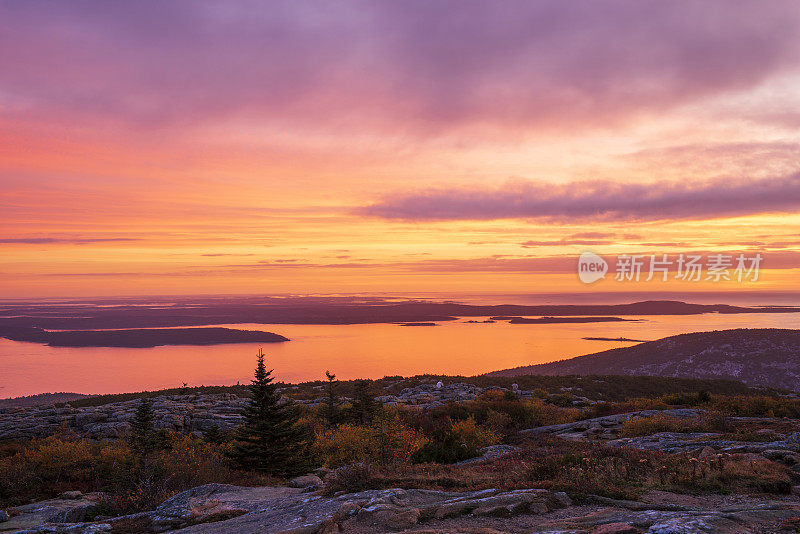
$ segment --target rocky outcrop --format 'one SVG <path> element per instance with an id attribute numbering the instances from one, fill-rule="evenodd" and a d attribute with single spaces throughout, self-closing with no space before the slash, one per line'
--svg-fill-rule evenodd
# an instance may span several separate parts
<path id="1" fill-rule="evenodd" d="M 147 533 L 174 530 L 184 533 L 220 534 L 334 532 L 353 530 L 380 532 L 405 530 L 427 521 L 461 517 L 507 517 L 523 514 L 543 514 L 572 505 L 566 494 L 537 489 L 502 491 L 494 489 L 461 493 L 413 489 L 371 490 L 329 497 L 307 494 L 296 488 L 272 487 L 250 488 L 216 484 L 208 484 L 176 495 L 166 501 L 154 511 L 89 523 L 70 523 L 66 521 L 52 521 L 24 530 L 25 534 L 62 533 L 81 534 L 122 531 Z"/>
<path id="2" fill-rule="evenodd" d="M 328 497 L 303 493 L 301 489 L 281 487 L 248 488 L 218 484 L 208 484 L 177 494 L 163 503 L 154 511 L 91 522 L 43 521 L 21 514 L 11 519 L 27 525 L 24 534 L 43 534 L 150 533 L 171 531 L 184 534 L 266 534 L 402 532 L 421 534 L 501 534 L 513 532 L 536 534 L 750 534 L 770 532 L 795 532 L 800 520 L 800 501 L 788 499 L 771 501 L 752 497 L 713 497 L 709 500 L 660 492 L 662 501 L 671 499 L 679 502 L 627 501 L 589 495 L 585 504 L 575 505 L 565 494 L 539 489 L 504 491 L 493 489 L 460 493 L 417 489 L 371 490 Z M 38 503 L 30 509 L 42 509 L 45 503 Z"/>
<path id="3" fill-rule="evenodd" d="M 656 450 L 669 453 L 675 453 L 688 452 L 708 447 L 716 451 L 730 453 L 760 453 L 769 459 L 776 460 L 786 457 L 794 458 L 796 453 L 800 452 L 800 448 L 790 440 L 782 440 L 771 442 L 757 442 L 720 439 L 720 433 L 688 433 L 660 432 L 647 436 L 624 438 L 608 441 L 606 445 L 620 447 L 630 447 L 640 449 Z"/>
<path id="4" fill-rule="evenodd" d="M 85 521 L 98 512 L 98 506 L 99 494 L 89 494 L 85 495 L 79 492 L 67 492 L 58 498 L 16 507 L 11 510 L 12 513 L 2 512 L 6 519 L 5 521 L 0 521 L 0 533 L 16 532 L 38 527 L 43 524 L 48 523 L 61 524 Z"/>
<path id="5" fill-rule="evenodd" d="M 37 406 L 0 408 L 0 441 L 44 437 L 66 430 L 94 439 L 119 438 L 127 432 L 139 401 L 131 400 L 90 407 L 52 406 Z M 153 397 L 154 423 L 155 428 L 189 433 L 194 432 L 202 433 L 214 427 L 224 431 L 233 429 L 242 422 L 240 414 L 248 399 L 230 393 L 216 394 L 163 395 Z M 483 388 L 464 383 L 443 384 L 438 386 L 433 381 L 402 389 L 397 395 L 387 395 L 376 397 L 378 401 L 390 406 L 407 406 L 422 409 L 440 406 L 448 403 L 469 401 L 490 390 L 506 391 L 501 388 Z M 325 401 L 320 397 L 296 402 L 316 407 Z M 514 393 L 521 397 L 530 397 L 533 393 L 515 388 Z M 589 400 L 575 396 L 575 404 L 580 405 Z"/>
<path id="6" fill-rule="evenodd" d="M 512 454 L 520 450 L 519 448 L 511 445 L 503 444 L 495 445 L 484 447 L 479 450 L 479 456 L 458 462 L 453 465 L 467 465 L 476 463 L 489 462 Z"/>
<path id="7" fill-rule="evenodd" d="M 444 384 L 440 382 L 435 383 L 431 380 L 411 387 L 403 388 L 399 394 L 378 396 L 376 400 L 390 406 L 412 406 L 422 408 L 427 408 L 441 406 L 453 402 L 462 402 L 474 400 L 481 395 L 492 391 L 512 393 L 519 398 L 530 398 L 534 397 L 533 391 L 520 389 L 516 383 L 510 389 L 493 386 L 485 388 L 466 383 L 456 383 Z M 561 388 L 563 392 L 550 395 L 549 398 L 558 398 L 560 402 L 565 399 L 570 406 L 587 406 L 597 402 L 587 398 L 570 393 L 571 388 Z"/>
<path id="8" fill-rule="evenodd" d="M 117 438 L 128 432 L 139 400 L 132 400 L 93 407 L 75 408 L 68 405 L 62 407 L 42 406 L 23 408 L 11 408 L 0 411 L 0 440 L 28 439 L 52 435 L 66 429 L 94 439 Z M 198 431 L 203 432 L 215 426 L 225 431 L 234 428 L 241 422 L 240 412 L 246 400 L 232 394 L 210 394 L 206 395 L 182 395 L 158 396 L 153 398 L 154 428 L 188 432 Z"/>
<path id="9" fill-rule="evenodd" d="M 424 383 L 416 386 L 405 388 L 397 395 L 387 395 L 376 397 L 376 400 L 390 406 L 403 405 L 426 407 L 443 405 L 450 402 L 462 402 L 476 399 L 478 395 L 484 393 L 487 389 L 464 383 L 457 383 L 437 386 L 434 384 Z"/>
<path id="10" fill-rule="evenodd" d="M 574 439 L 583 440 L 593 438 L 613 439 L 618 436 L 624 422 L 635 418 L 650 417 L 661 415 L 676 418 L 694 418 L 700 415 L 703 411 L 695 409 L 668 409 L 666 410 L 644 410 L 610 415 L 562 424 L 545 426 L 522 430 L 521 434 L 549 433 L 567 439 Z"/>
<path id="11" fill-rule="evenodd" d="M 596 510 L 581 516 L 573 516 L 539 525 L 533 533 L 616 534 L 752 534 L 764 532 L 794 532 L 794 530 L 780 530 L 782 524 L 787 524 L 800 514 L 800 504 L 796 502 L 764 501 L 743 506 L 723 507 L 719 509 L 679 509 L 670 510 L 666 507 L 641 503 L 631 507 L 626 501 L 615 501 L 606 498 L 607 507 Z"/>
<path id="12" fill-rule="evenodd" d="M 658 432 L 647 436 L 627 437 L 618 437 L 623 423 L 634 418 L 661 416 L 676 418 L 694 418 L 703 414 L 703 410 L 691 409 L 671 409 L 669 410 L 645 410 L 601 417 L 563 424 L 546 426 L 523 430 L 522 434 L 533 435 L 539 433 L 547 433 L 567 439 L 583 441 L 594 441 L 601 440 L 606 446 L 621 447 L 658 451 L 671 454 L 686 453 L 721 454 L 735 454 L 746 453 L 759 454 L 770 460 L 779 462 L 792 467 L 794 471 L 800 473 L 800 432 L 793 432 L 782 434 L 769 430 L 762 431 L 764 436 L 774 439 L 773 441 L 740 441 L 729 439 L 723 439 L 721 433 L 707 432 Z M 731 417 L 730 421 L 758 423 L 786 423 L 784 419 L 757 417 Z"/>

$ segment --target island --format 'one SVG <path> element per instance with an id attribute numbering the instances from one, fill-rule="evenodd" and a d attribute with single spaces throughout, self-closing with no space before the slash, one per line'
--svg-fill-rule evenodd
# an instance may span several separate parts
<path id="1" fill-rule="evenodd" d="M 238 343 L 272 343 L 290 341 L 286 337 L 270 332 L 213 327 L 203 328 L 159 328 L 137 329 L 49 331 L 39 328 L 0 328 L 0 337 L 16 341 L 43 343 L 55 347 L 109 347 L 146 348 L 169 345 L 208 345 Z"/>
<path id="2" fill-rule="evenodd" d="M 626 319 L 618 317 L 606 317 L 602 316 L 582 317 L 553 317 L 549 316 L 534 318 L 525 317 L 507 316 L 499 317 L 491 317 L 495 320 L 504 320 L 511 324 L 545 324 L 568 323 L 614 322 L 634 322 L 638 319 Z"/>

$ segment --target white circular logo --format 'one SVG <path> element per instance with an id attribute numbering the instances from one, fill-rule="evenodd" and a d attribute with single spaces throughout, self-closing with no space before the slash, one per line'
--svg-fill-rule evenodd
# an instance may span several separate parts
<path id="1" fill-rule="evenodd" d="M 591 252 L 583 252 L 580 256 L 578 262 L 578 272 L 579 278 L 583 283 L 590 284 L 604 278 L 608 270 L 608 264 L 603 258 L 596 254 Z"/>

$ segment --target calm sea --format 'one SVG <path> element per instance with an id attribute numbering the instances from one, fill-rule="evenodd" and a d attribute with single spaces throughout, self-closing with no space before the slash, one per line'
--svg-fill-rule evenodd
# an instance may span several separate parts
<path id="1" fill-rule="evenodd" d="M 752 314 L 730 315 L 707 314 L 690 316 L 643 316 L 639 322 L 570 324 L 514 325 L 501 322 L 490 324 L 467 323 L 465 318 L 431 327 L 406 327 L 390 324 L 348 325 L 219 325 L 234 328 L 267 330 L 292 339 L 286 343 L 262 345 L 278 380 L 295 382 L 323 378 L 327 369 L 342 379 L 365 378 L 426 373 L 471 375 L 500 369 L 547 362 L 628 345 L 632 343 L 583 340 L 588 336 L 650 340 L 681 333 L 743 327 L 800 328 L 800 314 Z M 109 393 L 195 385 L 224 385 L 249 382 L 259 344 L 234 344 L 199 347 L 191 346 L 173 346 L 142 349 L 118 348 L 59 348 L 0 339 L 0 398 L 47 392 Z"/>

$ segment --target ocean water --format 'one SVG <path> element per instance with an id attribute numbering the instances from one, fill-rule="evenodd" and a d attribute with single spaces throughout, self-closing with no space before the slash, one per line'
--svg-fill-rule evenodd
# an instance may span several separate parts
<path id="1" fill-rule="evenodd" d="M 249 382 L 259 346 L 263 348 L 278 380 L 295 382 L 323 378 L 327 369 L 342 379 L 366 378 L 427 373 L 472 375 L 507 368 L 548 362 L 632 344 L 627 342 L 583 340 L 583 336 L 651 340 L 680 333 L 746 327 L 800 328 L 800 314 L 746 314 L 730 315 L 706 314 L 687 316 L 641 316 L 637 322 L 567 324 L 510 324 L 503 322 L 484 324 L 467 323 L 465 318 L 432 327 L 406 327 L 393 324 L 343 325 L 266 325 L 262 324 L 218 325 L 234 328 L 267 330 L 291 338 L 289 342 L 273 344 L 232 344 L 209 346 L 171 346 L 148 348 L 64 348 L 0 339 L 0 398 L 47 392 L 110 393 L 195 385 L 226 385 Z"/>

